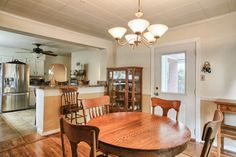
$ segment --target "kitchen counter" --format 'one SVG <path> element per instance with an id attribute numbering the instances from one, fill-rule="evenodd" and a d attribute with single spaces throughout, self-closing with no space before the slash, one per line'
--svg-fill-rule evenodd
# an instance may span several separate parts
<path id="1" fill-rule="evenodd" d="M 66 87 L 75 87 L 82 88 L 97 87 L 105 87 L 101 85 L 63 85 L 57 86 L 43 85 L 30 85 L 29 87 L 33 88 L 46 89 L 56 89 Z"/>
<path id="2" fill-rule="evenodd" d="M 60 108 L 63 102 L 61 95 L 62 95 L 62 91 L 59 89 L 67 86 L 57 86 L 53 87 L 49 86 L 29 86 L 36 89 L 36 119 L 37 133 L 38 133 L 43 136 L 55 133 L 60 131 L 59 126 Z M 79 99 L 80 98 L 87 98 L 98 97 L 104 95 L 104 86 L 96 86 L 98 85 L 92 86 L 87 86 L 78 86 Z"/>

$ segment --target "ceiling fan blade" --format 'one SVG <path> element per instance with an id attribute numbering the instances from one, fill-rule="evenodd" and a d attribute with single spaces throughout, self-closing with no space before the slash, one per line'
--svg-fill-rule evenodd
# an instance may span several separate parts
<path id="1" fill-rule="evenodd" d="M 20 51 L 15 52 L 18 53 L 32 53 L 32 52 Z"/>
<path id="2" fill-rule="evenodd" d="M 48 53 L 42 52 L 42 54 L 53 56 L 57 56 L 57 54 Z"/>
<path id="3" fill-rule="evenodd" d="M 49 53 L 49 54 L 54 52 L 50 51 L 42 51 L 45 53 Z"/>
<path id="4" fill-rule="evenodd" d="M 30 49 L 24 48 L 20 48 L 20 49 L 28 51 L 33 51 Z"/>

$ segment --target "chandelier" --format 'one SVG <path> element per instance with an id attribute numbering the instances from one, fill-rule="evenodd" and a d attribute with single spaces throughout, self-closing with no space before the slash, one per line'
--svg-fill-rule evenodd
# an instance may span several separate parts
<path id="1" fill-rule="evenodd" d="M 138 17 L 128 22 L 128 25 L 131 30 L 134 33 L 124 35 L 127 31 L 127 29 L 123 27 L 115 27 L 108 30 L 108 31 L 117 42 L 120 45 L 124 45 L 128 43 L 133 48 L 141 43 L 143 43 L 147 46 L 149 46 L 155 43 L 159 37 L 160 38 L 168 29 L 168 28 L 166 25 L 162 24 L 154 24 L 150 25 L 149 21 L 146 20 L 141 18 L 143 15 L 143 13 L 140 8 L 140 0 L 138 0 L 138 12 L 134 14 L 136 15 L 134 16 Z M 125 36 L 126 41 L 121 38 L 125 35 Z"/>

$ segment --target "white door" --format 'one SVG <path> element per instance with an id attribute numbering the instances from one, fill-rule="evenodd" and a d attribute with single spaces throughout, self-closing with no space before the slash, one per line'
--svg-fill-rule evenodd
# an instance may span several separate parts
<path id="1" fill-rule="evenodd" d="M 196 76 L 195 78 L 196 72 L 196 54 L 195 56 L 196 47 L 194 42 L 191 43 L 179 44 L 167 46 L 162 46 L 154 48 L 154 57 L 153 62 L 154 60 L 154 89 L 152 95 L 155 97 L 166 99 L 180 100 L 181 104 L 179 116 L 179 120 L 186 125 L 191 131 L 192 138 L 195 138 L 196 117 L 195 98 Z M 174 110 L 170 110 L 169 116 L 175 119 L 175 114 Z M 162 110 L 158 109 L 156 111 L 158 115 Z"/>

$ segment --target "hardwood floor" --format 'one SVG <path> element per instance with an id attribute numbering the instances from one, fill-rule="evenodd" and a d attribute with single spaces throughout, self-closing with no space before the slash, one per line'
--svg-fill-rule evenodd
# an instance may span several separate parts
<path id="1" fill-rule="evenodd" d="M 62 156 L 60 134 L 56 134 L 51 136 L 46 137 L 42 137 L 36 134 L 31 134 L 33 135 L 28 135 L 21 138 L 11 140 L 3 142 L 0 143 L 0 156 L 3 157 L 60 157 Z M 80 157 L 87 157 L 89 153 L 90 149 L 89 146 L 84 143 L 80 144 L 79 145 L 79 150 L 78 152 Z M 69 143 L 66 139 L 66 152 L 67 156 L 71 156 L 70 147 L 69 148 Z"/>
<path id="2" fill-rule="evenodd" d="M 14 139 L 3 142 L 0 142 L 0 157 L 60 157 L 62 156 L 61 147 L 60 134 L 56 134 L 49 136 L 46 137 L 42 137 L 35 133 L 30 135 L 23 136 L 19 138 Z M 188 157 L 188 156 L 195 157 L 199 157 L 201 152 L 202 144 L 196 143 L 194 142 L 190 142 L 187 149 L 182 153 L 184 154 L 177 156 L 179 157 L 183 157 L 181 156 Z M 88 146 L 84 143 L 78 145 L 78 153 L 80 157 L 88 157 L 89 151 L 90 151 Z M 68 141 L 66 139 L 66 153 L 68 157 L 71 156 L 71 153 Z M 236 154 L 222 154 L 222 157 L 236 157 Z M 216 157 L 216 152 L 214 148 L 211 152 L 210 157 Z"/>

